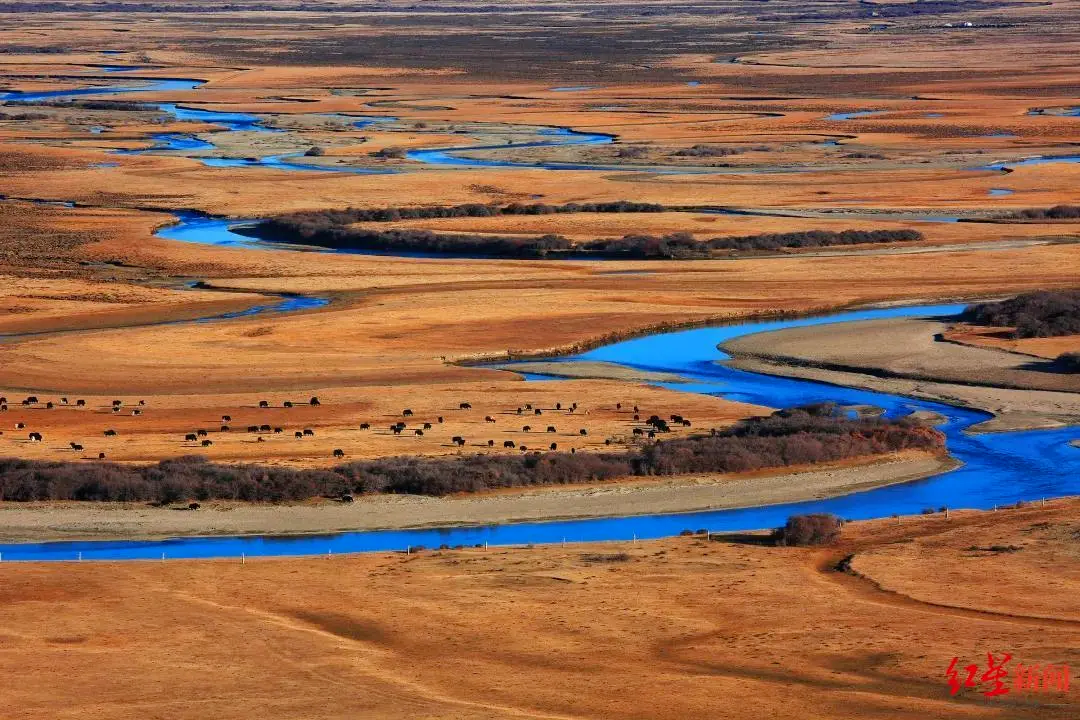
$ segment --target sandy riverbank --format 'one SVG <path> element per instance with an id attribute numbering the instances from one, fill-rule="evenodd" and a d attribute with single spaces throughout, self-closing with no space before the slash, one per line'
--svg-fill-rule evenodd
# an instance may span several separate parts
<path id="1" fill-rule="evenodd" d="M 443 526 L 696 511 L 786 503 L 835 496 L 924 478 L 954 467 L 955 460 L 916 454 L 903 454 L 855 466 L 841 465 L 793 472 L 745 476 L 691 476 L 589 486 L 545 488 L 462 497 L 378 496 L 360 498 L 352 504 L 257 505 L 215 502 L 195 511 L 156 508 L 140 504 L 0 504 L 0 539 L 18 542 L 85 539 L 155 538 L 184 535 L 214 535 L 323 533 L 425 526 Z"/>
<path id="2" fill-rule="evenodd" d="M 734 357 L 729 366 L 756 372 L 807 379 L 938 401 L 988 412 L 996 417 L 973 427 L 978 431 L 986 432 L 1055 427 L 1080 422 L 1080 385 L 1075 377 L 1030 368 L 1030 360 L 1014 353 L 935 341 L 935 336 L 948 326 L 934 319 L 912 318 L 869 321 L 795 328 L 743 337 L 724 344 L 723 349 Z"/>

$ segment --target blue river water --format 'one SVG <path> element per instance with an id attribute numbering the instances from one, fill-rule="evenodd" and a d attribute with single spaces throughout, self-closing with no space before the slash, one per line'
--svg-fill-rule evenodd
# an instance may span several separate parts
<path id="1" fill-rule="evenodd" d="M 939 428 L 946 433 L 950 452 L 964 463 L 964 467 L 924 480 L 821 501 L 732 510 L 475 527 L 358 532 L 319 536 L 180 538 L 162 541 L 80 542 L 0 545 L 2 560 L 77 560 L 235 557 L 241 555 L 297 555 L 404 549 L 411 546 L 542 543 L 642 539 L 675 535 L 684 529 L 741 530 L 776 526 L 796 512 L 826 511 L 854 519 L 913 513 L 939 506 L 986 508 L 1011 502 L 1080 493 L 1080 451 L 1068 443 L 1080 438 L 1080 428 L 971 435 L 963 430 L 989 417 L 983 413 L 931 402 L 813 382 L 781 378 L 734 370 L 716 363 L 726 357 L 716 345 L 739 336 L 788 327 L 876 318 L 955 314 L 961 307 L 943 305 L 847 312 L 819 318 L 751 323 L 668 333 L 612 344 L 570 359 L 598 360 L 682 376 L 687 382 L 663 384 L 680 392 L 701 393 L 777 407 L 824 401 L 878 406 L 891 418 L 917 410 L 935 411 L 947 419 Z M 613 137 L 553 128 L 540 132 L 552 139 L 495 146 L 415 151 L 409 157 L 438 165 L 519 166 L 509 162 L 456 157 L 458 151 L 612 142 Z M 181 223 L 159 231 L 161 237 L 223 245 L 256 246 L 228 229 L 237 222 L 184 213 Z M 53 99 L 91 95 L 195 89 L 202 84 L 199 80 L 155 79 L 138 86 L 81 88 L 74 90 L 0 94 L 3 101 Z M 180 119 L 211 121 L 235 131 L 275 132 L 254 115 L 187 109 L 170 103 L 157 106 Z M 301 310 L 327 302 L 317 298 L 288 297 L 280 303 L 204 319 L 210 321 L 259 312 Z M 270 164 L 292 169 L 332 170 L 324 166 L 293 164 L 291 155 L 257 159 L 215 159 L 219 163 Z M 175 134 L 157 136 L 156 141 L 174 149 L 208 149 L 204 140 Z M 554 163 L 526 166 L 556 169 L 597 167 Z M 561 382 L 556 379 L 529 374 L 530 382 Z M 361 117 L 356 125 L 382 121 Z"/>
<path id="2" fill-rule="evenodd" d="M 961 309 L 957 304 L 844 312 L 822 317 L 749 323 L 667 333 L 616 343 L 570 358 L 612 362 L 639 369 L 678 374 L 687 382 L 662 384 L 676 391 L 706 394 L 779 407 L 831 400 L 844 405 L 865 404 L 880 407 L 892 418 L 918 410 L 937 412 L 946 419 L 939 427 L 946 434 L 949 451 L 965 465 L 927 479 L 825 500 L 743 509 L 486 526 L 336 533 L 327 535 L 177 538 L 159 541 L 98 541 L 0 545 L 3 560 L 112 560 L 229 557 L 271 555 L 314 555 L 370 551 L 400 551 L 417 546 L 548 543 L 645 539 L 676 535 L 684 529 L 726 531 L 766 528 L 782 524 L 791 513 L 832 512 L 851 520 L 916 513 L 927 507 L 979 508 L 1080 493 L 1080 450 L 1068 444 L 1080 438 L 1080 428 L 969 435 L 963 430 L 989 417 L 986 413 L 920 400 L 814 382 L 774 377 L 727 368 L 716 363 L 726 357 L 716 345 L 737 337 L 782 328 L 893 317 L 953 315 Z M 528 374 L 529 382 L 561 382 Z"/>
<path id="3" fill-rule="evenodd" d="M 420 162 L 443 166 L 472 167 L 527 167 L 556 170 L 611 170 L 619 167 L 576 163 L 527 163 L 463 157 L 458 154 L 465 151 L 604 144 L 614 143 L 614 135 L 578 132 L 567 128 L 541 128 L 536 133 L 549 139 L 527 142 L 408 151 L 407 158 Z M 77 97 L 195 90 L 205 82 L 193 79 L 126 78 L 125 82 L 136 83 L 128 85 L 107 84 L 81 88 L 35 92 L 0 92 L 0 101 L 9 102 L 73 99 Z M 211 167 L 268 167 L 286 170 L 356 174 L 390 174 L 394 169 L 328 165 L 302 162 L 303 153 L 295 152 L 258 157 L 206 157 L 195 155 L 191 157 Z M 264 119 L 253 114 L 183 107 L 174 103 L 158 103 L 153 106 L 179 121 L 203 122 L 226 127 L 226 131 L 278 133 L 285 131 L 267 126 Z M 135 155 L 151 151 L 208 151 L 216 148 L 213 143 L 188 134 L 163 133 L 152 136 L 154 145 L 147 149 L 114 151 L 115 154 Z M 380 123 L 394 122 L 397 118 L 386 116 L 357 116 L 353 123 L 355 128 L 362 129 Z M 146 68 L 142 66 L 104 65 L 93 68 L 108 73 L 130 72 Z"/>
<path id="4" fill-rule="evenodd" d="M 885 111 L 874 110 L 872 111 L 859 111 L 836 113 L 828 115 L 823 119 L 833 121 L 842 121 L 869 117 L 883 112 Z"/>

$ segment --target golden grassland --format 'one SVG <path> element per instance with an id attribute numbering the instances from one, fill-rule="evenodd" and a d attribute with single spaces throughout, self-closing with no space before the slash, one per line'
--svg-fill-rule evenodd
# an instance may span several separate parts
<path id="1" fill-rule="evenodd" d="M 945 334 L 946 338 L 952 341 L 976 346 L 1010 351 L 1039 358 L 1054 359 L 1065 353 L 1080 351 L 1080 335 L 1039 338 L 1011 338 L 1012 328 L 987 328 L 960 324 Z"/>
<path id="2" fill-rule="evenodd" d="M 0 192 L 8 197 L 77 202 L 78 208 L 0 201 L 0 334 L 27 334 L 0 343 L 0 385 L 7 395 L 140 397 L 150 408 L 142 417 L 31 411 L 24 420 L 57 442 L 13 449 L 39 457 L 71 457 L 63 448 L 124 420 L 120 440 L 103 449 L 112 457 L 144 460 L 187 451 L 175 437 L 273 397 L 321 396 L 324 406 L 271 425 L 318 425 L 315 442 L 218 440 L 204 452 L 225 459 L 321 464 L 364 423 L 413 404 L 434 413 L 467 395 L 484 415 L 523 405 L 533 389 L 507 373 L 452 364 L 473 359 L 566 350 L 655 328 L 874 303 L 970 297 L 1076 284 L 1075 225 L 927 222 L 927 216 L 986 217 L 1017 208 L 1068 202 L 1080 165 L 1069 163 L 1015 166 L 1007 173 L 985 165 L 1032 155 L 1067 155 L 1079 132 L 1065 110 L 1078 102 L 1069 67 L 1080 36 L 1079 4 L 1069 1 L 1044 11 L 1021 5 L 967 14 L 978 26 L 1005 13 L 1008 23 L 962 31 L 942 27 L 955 16 L 890 19 L 888 35 L 869 31 L 858 3 L 811 3 L 799 9 L 820 22 L 770 22 L 765 36 L 747 36 L 746 27 L 762 22 L 758 3 L 729 2 L 706 17 L 661 3 L 647 19 L 633 3 L 609 5 L 602 21 L 565 6 L 475 8 L 469 12 L 326 14 L 172 11 L 130 34 L 127 12 L 28 12 L 26 23 L 0 17 L 12 46 L 0 66 L 0 79 L 10 89 L 37 90 L 188 76 L 207 81 L 199 90 L 121 95 L 114 99 L 258 113 L 285 133 L 213 133 L 214 126 L 188 122 L 159 123 L 156 112 L 31 107 L 43 120 L 0 119 Z M 227 248 L 159 240 L 151 232 L 172 219 L 166 209 L 196 209 L 244 219 L 303 209 L 488 203 L 624 200 L 782 212 L 796 217 L 678 214 L 477 218 L 401 223 L 435 230 L 532 234 L 554 232 L 576 239 L 689 231 L 698 237 L 825 230 L 917 228 L 927 239 L 907 247 L 867 247 L 719 261 L 601 262 L 438 260 Z M 444 167 L 370 156 L 381 148 L 486 145 L 534 139 L 550 126 L 615 135 L 614 144 L 472 152 L 519 162 L 588 162 L 613 167 L 603 171 Z M 316 163 L 394 171 L 375 175 L 210 167 L 178 154 L 113 155 L 110 150 L 148 147 L 159 132 L 195 132 L 236 157 L 325 148 Z M 705 423 L 728 423 L 743 407 L 604 379 L 573 384 L 593 408 L 642 391 L 657 408 L 688 408 Z M 330 299 L 321 310 L 206 323 L 154 324 L 209 316 L 270 302 L 288 291 Z M 347 453 L 442 452 L 445 438 L 377 438 L 371 434 Z M 675 154 L 700 143 L 734 152 L 721 158 Z M 513 59 L 488 45 L 507 32 L 516 39 Z M 592 441 L 624 430 L 597 418 Z M 130 73 L 101 73 L 100 64 L 145 65 Z M 350 120 L 372 115 L 387 121 L 356 129 Z M 856 110 L 875 114 L 843 120 L 829 116 Z M 693 38 L 701 50 L 688 54 L 679 37 Z M 407 54 L 394 45 L 406 36 L 414 39 Z"/>
<path id="3" fill-rule="evenodd" d="M 287 559 L 0 565 L 5 612 L 0 667 L 20 682 L 5 684 L 0 696 L 22 718 L 144 718 L 259 717 L 651 718 L 792 716 L 808 718 L 1069 718 L 1077 716 L 1077 690 L 1012 690 L 1018 666 L 1077 664 L 1077 531 L 1080 507 L 1074 499 L 1020 509 L 942 514 L 846 524 L 840 544 L 826 548 L 781 548 L 700 536 L 650 542 L 454 550 Z M 1011 655 L 1006 695 L 987 699 L 988 683 L 951 697 L 945 672 L 952 658 L 985 667 L 987 652 Z M 852 574 L 835 570 L 846 557 Z"/>

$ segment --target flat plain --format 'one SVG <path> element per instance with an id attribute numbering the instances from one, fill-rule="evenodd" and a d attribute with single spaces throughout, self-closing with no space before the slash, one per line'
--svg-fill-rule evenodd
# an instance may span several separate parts
<path id="1" fill-rule="evenodd" d="M 520 453 L 520 445 L 588 453 L 642 448 L 640 414 L 694 418 L 675 438 L 724 427 L 774 408 L 685 391 L 675 377 L 596 362 L 554 363 L 562 356 L 658 331 L 876 306 L 961 302 L 1078 285 L 1078 220 L 1016 220 L 1016 210 L 1078 204 L 1080 0 L 760 3 L 749 0 L 418 4 L 401 0 L 0 2 L 0 398 L 0 455 L 44 461 L 147 463 L 197 454 L 214 461 L 315 469 L 373 457 Z M 819 549 L 773 547 L 755 535 L 545 547 L 470 548 L 309 558 L 149 562 L 0 564 L 0 669 L 7 678 L 0 701 L 11 718 L 726 718 L 1076 718 L 1077 692 L 1019 691 L 991 699 L 971 688 L 949 695 L 947 662 L 1011 653 L 1015 663 L 1078 666 L 1077 561 L 1080 505 L 1068 498 L 1036 506 L 846 523 L 839 544 Z M 222 502 L 191 513 L 139 505 L 3 503 L 4 539 L 157 538 L 172 534 L 308 532 L 681 511 L 836 495 L 937 473 L 949 460 L 920 454 L 738 476 L 645 480 L 439 498 L 396 496 L 267 507 Z M 976 407 L 996 414 L 980 430 L 1067 426 L 1080 418 L 1075 381 L 1043 366 L 1078 346 L 1076 336 L 1015 340 L 1005 331 L 917 319 L 744 337 L 733 351 L 740 367 Z M 554 259 L 372 254 L 257 241 L 225 230 L 294 211 L 621 202 L 663 205 L 659 213 L 548 212 L 356 222 L 349 229 L 522 238 L 556 235 L 575 243 L 639 236 L 709 239 L 823 232 L 919 233 L 906 241 L 724 252 L 708 259 Z M 556 373 L 559 382 L 525 382 L 524 371 Z"/>

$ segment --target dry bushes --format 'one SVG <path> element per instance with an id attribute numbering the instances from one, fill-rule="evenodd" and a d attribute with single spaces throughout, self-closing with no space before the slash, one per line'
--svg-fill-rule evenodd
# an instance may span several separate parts
<path id="1" fill-rule="evenodd" d="M 1019 295 L 1005 301 L 974 304 L 967 307 L 960 316 L 962 320 L 977 325 L 996 327 L 1013 327 L 1013 338 L 1053 337 L 1065 335 L 1080 334 L 1080 290 L 1065 291 L 1038 291 Z"/>
<path id="2" fill-rule="evenodd" d="M 271 242 L 302 243 L 335 249 L 523 258 L 588 257 L 620 259 L 707 259 L 722 251 L 776 251 L 784 249 L 915 241 L 923 239 L 922 234 L 913 230 L 839 231 L 811 231 L 696 240 L 690 233 L 674 233 L 662 236 L 630 235 L 614 239 L 598 239 L 575 244 L 564 237 L 551 234 L 535 237 L 482 235 L 463 233 L 438 233 L 423 229 L 380 230 L 353 226 L 359 222 L 388 222 L 404 220 L 461 217 L 490 217 L 506 215 L 538 215 L 585 212 L 598 213 L 649 213 L 670 210 L 661 205 L 620 201 L 609 203 L 570 204 L 557 206 L 542 204 L 513 204 L 504 206 L 473 204 L 444 207 L 363 209 L 294 213 L 264 220 L 248 233 Z"/>
<path id="3" fill-rule="evenodd" d="M 1058 205 L 1050 208 L 1033 208 L 1020 210 L 1001 216 L 1005 219 L 1022 220 L 1069 220 L 1080 219 L 1080 206 L 1062 205 Z"/>
<path id="4" fill-rule="evenodd" d="M 619 453 L 545 453 L 473 455 L 435 458 L 408 456 L 356 461 L 325 470 L 211 463 L 197 455 L 141 466 L 97 462 L 47 462 L 0 458 L 0 501 L 80 500 L 85 501 L 154 501 L 164 503 L 221 499 L 260 502 L 280 502 L 368 493 L 417 494 L 437 496 L 499 488 L 588 483 L 624 477 L 700 473 L 725 473 L 830 461 L 910 449 L 941 450 L 945 437 L 937 431 L 908 420 L 851 419 L 838 415 L 830 404 L 743 421 L 730 429 L 712 434 L 648 444 L 637 450 Z"/>
<path id="5" fill-rule="evenodd" d="M 842 525 L 840 519 L 830 514 L 808 514 L 791 516 L 783 527 L 776 529 L 773 534 L 773 538 L 776 544 L 783 546 L 816 546 L 832 544 L 840 537 Z"/>

